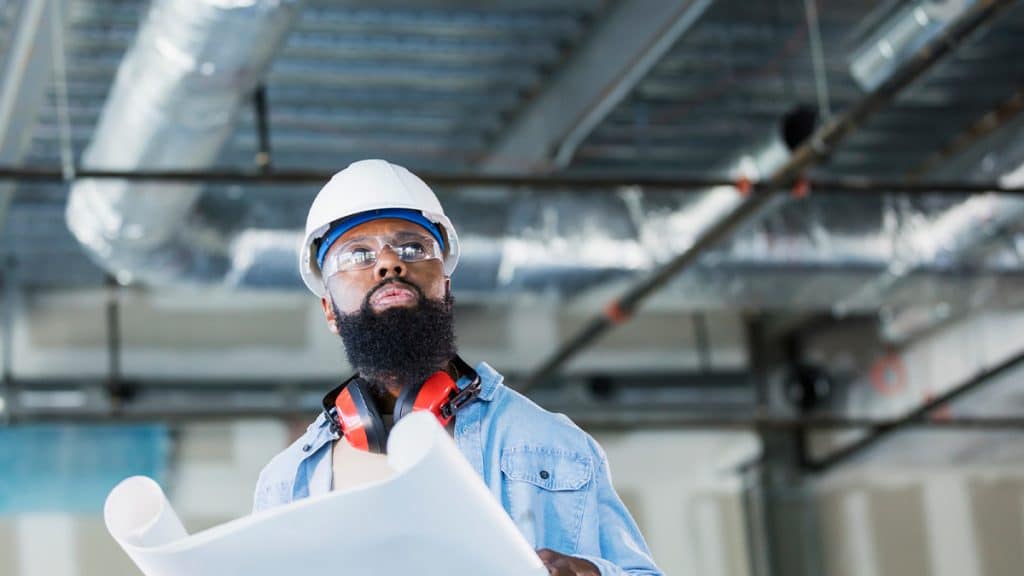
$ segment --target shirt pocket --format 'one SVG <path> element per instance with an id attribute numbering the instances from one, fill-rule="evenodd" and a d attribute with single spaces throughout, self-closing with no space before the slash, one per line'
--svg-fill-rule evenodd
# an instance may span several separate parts
<path id="1" fill-rule="evenodd" d="M 503 479 L 502 494 L 506 509 L 519 529 L 535 548 L 547 547 L 569 555 L 576 551 L 588 490 L 593 474 L 592 460 L 588 456 L 574 452 L 545 446 L 519 446 L 503 449 L 500 463 Z"/>

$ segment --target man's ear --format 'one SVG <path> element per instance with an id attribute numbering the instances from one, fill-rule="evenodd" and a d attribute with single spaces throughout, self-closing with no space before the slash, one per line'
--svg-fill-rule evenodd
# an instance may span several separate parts
<path id="1" fill-rule="evenodd" d="M 321 303 L 327 324 L 330 331 L 335 334 L 339 333 L 337 325 L 337 318 L 334 312 L 332 302 L 327 294 L 321 298 Z"/>

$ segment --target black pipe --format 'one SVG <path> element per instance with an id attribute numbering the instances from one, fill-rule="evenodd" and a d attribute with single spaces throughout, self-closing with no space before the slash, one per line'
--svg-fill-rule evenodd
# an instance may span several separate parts
<path id="1" fill-rule="evenodd" d="M 1024 363 L 1024 351 L 1007 360 L 973 377 L 964 383 L 951 389 L 919 407 L 903 417 L 873 428 L 873 433 L 825 457 L 808 463 L 808 470 L 821 473 L 846 461 L 876 445 L 887 436 L 908 426 L 917 426 L 922 422 L 928 422 L 927 417 L 929 413 L 981 387 L 995 378 Z"/>
<path id="2" fill-rule="evenodd" d="M 946 145 L 923 161 L 918 167 L 909 174 L 912 179 L 931 172 L 935 168 L 974 145 L 981 140 L 1003 127 L 1024 110 L 1024 89 L 1020 89 L 1009 98 L 992 109 L 982 114 L 978 120 L 955 137 Z"/>
<path id="3" fill-rule="evenodd" d="M 271 162 L 270 134 L 266 93 L 266 88 L 265 84 L 260 84 L 254 92 L 253 99 L 255 122 L 257 133 L 258 150 L 254 160 L 261 173 L 265 173 L 270 170 Z"/>
<path id="4" fill-rule="evenodd" d="M 943 57 L 949 53 L 973 32 L 1010 4 L 1013 0 L 992 0 L 974 5 L 939 37 L 921 49 L 875 90 L 810 136 L 806 142 L 796 149 L 788 160 L 768 181 L 768 187 L 773 190 L 790 186 L 811 166 L 830 155 L 841 141 Z M 672 278 L 696 262 L 703 254 L 746 224 L 768 206 L 772 193 L 754 195 L 737 207 L 733 212 L 711 227 L 691 246 L 644 280 L 634 286 L 618 300 L 610 303 L 604 315 L 596 317 L 545 361 L 524 381 L 518 390 L 525 391 L 547 379 L 566 363 L 612 328 L 627 321 L 642 301 L 662 287 Z"/>
<path id="5" fill-rule="evenodd" d="M 561 410 L 583 427 L 600 427 L 604 429 L 653 429 L 747 431 L 766 430 L 789 431 L 864 429 L 874 431 L 891 429 L 895 426 L 920 429 L 992 431 L 1024 431 L 1024 417 L 960 417 L 945 419 L 885 419 L 817 417 L 804 418 L 740 417 L 710 417 L 683 415 L 660 406 L 649 409 L 604 409 L 594 412 Z M 22 409 L 9 414 L 11 424 L 21 424 L 39 422 L 63 422 L 70 423 L 166 421 L 183 423 L 214 420 L 272 418 L 299 419 L 316 417 L 316 407 L 305 409 L 292 407 L 228 409 L 220 408 L 204 408 L 198 405 L 177 411 L 164 409 L 154 410 L 133 408 L 128 404 L 115 414 L 98 410 L 80 409 Z"/>
<path id="6" fill-rule="evenodd" d="M 13 332 L 15 291 L 16 281 L 15 277 L 17 262 L 14 254 L 6 254 L 3 260 L 3 268 L 0 272 L 0 287 L 3 295 L 0 312 L 0 346 L 2 346 L 2 375 L 0 375 L 0 400 L 3 404 L 0 414 L 0 423 L 7 424 L 11 422 L 10 414 L 15 408 L 15 402 L 18 391 L 13 374 Z"/>
<path id="7" fill-rule="evenodd" d="M 737 181 L 682 175 L 657 175 L 629 173 L 604 174 L 590 173 L 546 175 L 487 175 L 471 173 L 417 173 L 434 187 L 493 186 L 515 188 L 528 188 L 532 191 L 561 190 L 569 188 L 586 189 L 593 192 L 616 191 L 624 187 L 638 187 L 647 192 L 684 192 L 724 186 L 737 186 Z M 242 170 L 214 170 L 192 171 L 160 170 L 124 171 L 77 168 L 75 174 L 77 179 L 117 180 L 180 183 L 268 185 L 321 185 L 331 178 L 332 173 L 318 170 L 272 170 L 261 172 Z M 895 194 L 918 195 L 960 195 L 996 193 L 1012 196 L 1024 196 L 1024 187 L 1004 186 L 997 182 L 959 181 L 928 182 L 903 180 L 880 180 L 850 177 L 811 179 L 806 181 L 812 195 L 878 195 Z M 64 183 L 65 176 L 59 167 L 28 167 L 0 166 L 0 181 Z M 750 183 L 751 194 L 789 191 L 789 185 L 773 185 L 769 182 Z"/>
<path id="8" fill-rule="evenodd" d="M 113 276 L 107 275 L 105 281 L 107 301 L 106 306 L 106 324 L 108 363 L 108 384 L 112 388 L 120 378 L 121 372 L 121 331 L 119 298 L 120 285 Z"/>

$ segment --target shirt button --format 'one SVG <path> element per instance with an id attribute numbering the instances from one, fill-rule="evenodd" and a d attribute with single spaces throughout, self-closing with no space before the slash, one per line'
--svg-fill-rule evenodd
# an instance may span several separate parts
<path id="1" fill-rule="evenodd" d="M 305 452 L 309 452 L 311 448 L 311 444 L 306 444 L 302 446 L 302 451 Z"/>
<path id="2" fill-rule="evenodd" d="M 541 470 L 539 474 L 541 479 L 547 480 L 550 476 L 549 472 L 545 470 Z"/>

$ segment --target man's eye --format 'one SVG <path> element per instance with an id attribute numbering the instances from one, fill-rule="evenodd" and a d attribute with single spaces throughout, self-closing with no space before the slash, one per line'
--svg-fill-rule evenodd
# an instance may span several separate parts
<path id="1" fill-rule="evenodd" d="M 414 242 L 407 242 L 402 244 L 399 248 L 402 254 L 409 256 L 421 256 L 426 253 L 426 249 L 422 243 L 413 241 Z"/>
<path id="2" fill-rule="evenodd" d="M 363 263 L 373 259 L 373 253 L 371 250 L 364 248 L 352 248 L 346 252 L 346 257 L 345 259 L 352 263 L 357 264 Z"/>

